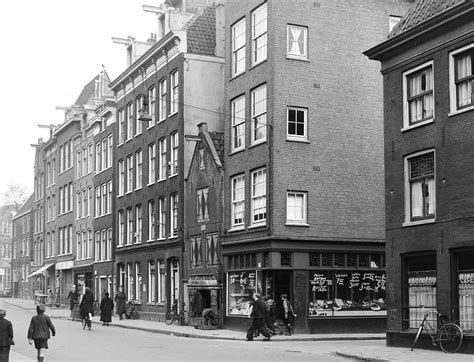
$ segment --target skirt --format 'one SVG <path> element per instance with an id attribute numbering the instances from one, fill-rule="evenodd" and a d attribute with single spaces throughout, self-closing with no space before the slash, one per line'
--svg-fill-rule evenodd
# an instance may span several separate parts
<path id="1" fill-rule="evenodd" d="M 38 349 L 43 348 L 48 349 L 48 339 L 44 338 L 39 338 L 41 339 L 34 339 L 35 348 Z"/>

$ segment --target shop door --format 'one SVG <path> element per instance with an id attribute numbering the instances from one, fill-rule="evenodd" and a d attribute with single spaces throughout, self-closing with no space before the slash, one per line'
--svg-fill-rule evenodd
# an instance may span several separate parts
<path id="1" fill-rule="evenodd" d="M 283 307 L 282 302 L 280 296 L 282 294 L 287 294 L 289 300 L 292 301 L 292 271 L 274 271 L 273 274 L 274 293 L 273 297 L 275 301 L 275 312 L 277 316 L 283 314 Z"/>

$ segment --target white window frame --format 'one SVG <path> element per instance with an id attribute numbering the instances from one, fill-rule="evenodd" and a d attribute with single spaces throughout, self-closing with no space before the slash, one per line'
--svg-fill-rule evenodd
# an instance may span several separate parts
<path id="1" fill-rule="evenodd" d="M 151 118 L 151 120 L 148 125 L 148 129 L 154 126 L 157 120 L 156 117 L 156 105 L 157 101 L 156 96 L 156 88 L 157 87 L 153 86 L 149 88 L 148 93 L 148 111 Z"/>
<path id="2" fill-rule="evenodd" d="M 133 137 L 133 133 L 134 127 L 133 128 L 134 114 L 134 102 L 130 102 L 127 106 L 127 113 L 126 118 L 127 116 L 126 124 L 127 122 L 126 129 L 126 141 L 130 141 Z"/>
<path id="3" fill-rule="evenodd" d="M 240 150 L 245 149 L 246 123 L 245 115 L 246 99 L 245 95 L 243 95 L 231 101 L 231 119 L 232 123 L 231 138 L 231 152 L 236 152 Z"/>
<path id="4" fill-rule="evenodd" d="M 112 258 L 112 230 L 113 229 L 109 228 L 107 230 L 107 241 L 106 260 L 110 261 Z"/>
<path id="5" fill-rule="evenodd" d="M 238 228 L 243 228 L 245 225 L 245 174 L 241 174 L 235 176 L 231 178 L 231 228 L 235 229 Z M 236 222 L 236 217 L 237 213 L 242 213 L 242 216 L 238 218 L 242 222 Z"/>
<path id="6" fill-rule="evenodd" d="M 287 24 L 287 57 L 290 58 L 300 60 L 308 60 L 308 27 L 304 26 L 291 24 Z M 296 46 L 295 47 L 295 43 L 300 43 L 299 39 L 291 41 L 291 37 L 295 31 L 301 31 L 303 35 L 303 41 L 302 39 L 303 47 L 302 53 L 294 51 L 300 47 Z"/>
<path id="7" fill-rule="evenodd" d="M 148 146 L 148 185 L 155 183 L 156 179 L 156 145 L 157 144 L 153 143 Z"/>
<path id="8" fill-rule="evenodd" d="M 165 300 L 166 294 L 165 289 L 166 269 L 164 260 L 158 260 L 157 263 L 157 292 L 158 290 L 157 297 L 157 303 L 162 304 L 166 301 Z"/>
<path id="9" fill-rule="evenodd" d="M 123 108 L 119 110 L 118 115 L 118 139 L 119 145 L 125 142 L 125 112 Z"/>
<path id="10" fill-rule="evenodd" d="M 231 69 L 232 77 L 234 77 L 245 72 L 246 68 L 246 20 L 247 19 L 243 18 L 238 21 L 231 27 L 232 47 L 232 52 Z"/>
<path id="11" fill-rule="evenodd" d="M 471 105 L 459 107 L 458 104 L 458 95 L 456 83 L 456 57 L 462 53 L 466 52 L 471 51 L 471 67 L 473 67 L 474 60 L 472 55 L 474 54 L 474 42 L 465 46 L 455 50 L 449 53 L 449 78 L 450 100 L 450 111 L 449 116 L 455 115 L 461 113 L 468 111 L 474 110 L 474 81 L 471 80 Z M 472 78 L 474 75 L 471 75 Z"/>
<path id="12" fill-rule="evenodd" d="M 307 225 L 307 192 L 291 191 L 287 191 L 287 218 L 286 223 L 288 224 Z M 292 217 L 295 213 L 290 210 L 297 208 L 299 209 L 300 218 Z M 301 204 L 297 204 L 296 202 L 293 202 L 297 200 L 301 200 Z"/>
<path id="13" fill-rule="evenodd" d="M 112 186 L 112 181 L 109 181 L 107 184 L 107 207 L 106 212 L 107 214 L 111 214 L 112 212 L 112 197 L 113 193 Z"/>
<path id="14" fill-rule="evenodd" d="M 142 188 L 143 178 L 143 154 L 142 150 L 138 150 L 135 155 L 136 166 L 135 179 L 135 190 L 141 189 Z"/>
<path id="15" fill-rule="evenodd" d="M 141 95 L 135 99 L 135 110 L 136 110 L 134 115 L 135 129 L 135 136 L 137 136 L 141 134 L 143 130 L 143 122 L 138 120 L 140 113 L 143 109 L 143 107 L 144 97 Z"/>
<path id="16" fill-rule="evenodd" d="M 158 181 L 160 181 L 165 180 L 167 176 L 167 170 L 168 166 L 167 161 L 167 142 L 166 138 L 163 138 L 159 140 L 159 157 L 158 172 L 159 170 Z"/>
<path id="17" fill-rule="evenodd" d="M 260 143 L 265 142 L 267 137 L 267 84 L 264 84 L 256 88 L 251 91 L 251 144 L 254 145 Z M 261 128 L 262 134 L 258 139 L 256 136 Z M 257 99 L 257 96 L 263 97 L 261 99 Z M 264 120 L 262 123 L 262 119 Z"/>
<path id="18" fill-rule="evenodd" d="M 133 213 L 133 209 L 131 208 L 127 208 L 126 211 L 126 215 L 127 215 L 126 219 L 127 227 L 126 240 L 126 244 L 124 245 L 131 245 L 133 244 L 134 234 L 134 229 L 133 231 L 134 226 Z"/>
<path id="19" fill-rule="evenodd" d="M 155 203 L 154 200 L 149 200 L 148 203 L 148 241 L 152 241 L 156 239 L 155 229 L 156 217 Z"/>
<path id="20" fill-rule="evenodd" d="M 167 117 L 167 79 L 165 78 L 159 82 L 159 122 L 160 122 L 164 121 Z"/>
<path id="21" fill-rule="evenodd" d="M 267 199 L 267 189 L 266 191 L 267 181 L 266 168 L 261 168 L 256 170 L 251 173 L 251 225 L 259 225 L 266 224 L 267 207 L 266 203 Z M 256 212 L 259 210 L 264 210 L 265 217 L 260 218 L 257 220 L 255 220 L 256 215 L 264 214 L 261 212 Z"/>
<path id="22" fill-rule="evenodd" d="M 289 106 L 287 108 L 287 139 L 295 141 L 307 141 L 307 119 L 308 109 L 303 107 L 299 107 Z M 300 112 L 304 113 L 303 114 L 303 135 L 298 135 L 298 124 L 297 117 Z M 296 113 L 295 116 L 296 117 L 294 122 L 295 124 L 294 129 L 295 127 L 295 134 L 291 134 L 290 131 L 290 112 L 293 111 Z"/>
<path id="23" fill-rule="evenodd" d="M 156 291 L 157 269 L 157 263 L 153 260 L 149 260 L 148 263 L 148 274 L 147 303 L 151 304 L 155 304 L 156 302 Z"/>
<path id="24" fill-rule="evenodd" d="M 252 39 L 251 45 L 252 43 L 251 62 L 252 66 L 255 66 L 260 63 L 267 59 L 267 50 L 268 42 L 267 38 L 268 24 L 267 4 L 266 2 L 251 12 L 251 19 L 252 25 L 251 29 Z M 261 25 L 263 27 L 261 29 L 257 26 Z"/>
<path id="25" fill-rule="evenodd" d="M 135 234 L 134 232 L 135 239 L 135 243 L 137 243 L 137 244 L 142 242 L 142 224 L 143 226 L 142 217 L 142 207 L 140 204 L 135 206 Z"/>
<path id="26" fill-rule="evenodd" d="M 120 196 L 124 195 L 125 191 L 125 163 L 123 159 L 122 159 L 118 161 L 118 167 L 119 171 L 118 172 L 118 196 Z"/>
<path id="27" fill-rule="evenodd" d="M 124 245 L 125 243 L 125 217 L 124 212 L 123 210 L 119 210 L 118 213 L 118 247 L 120 247 Z"/>
<path id="28" fill-rule="evenodd" d="M 405 222 L 401 226 L 409 226 L 421 224 L 432 223 L 436 221 L 436 154 L 434 149 L 430 149 L 418 152 L 408 155 L 404 157 L 404 185 L 405 183 L 404 192 L 405 218 Z M 411 194 L 410 171 L 411 160 L 422 155 L 433 154 L 434 169 L 433 176 L 433 182 L 434 186 L 431 191 L 435 190 L 434 191 L 433 204 L 433 213 L 422 217 L 412 218 L 412 201 Z"/>
<path id="29" fill-rule="evenodd" d="M 172 115 L 178 112 L 179 104 L 179 71 L 177 70 L 170 74 L 171 97 L 170 102 L 170 115 Z"/>
<path id="30" fill-rule="evenodd" d="M 170 233 L 168 237 L 173 238 L 178 236 L 178 213 L 179 205 L 178 200 L 178 195 L 179 194 L 175 193 L 170 195 Z"/>
<path id="31" fill-rule="evenodd" d="M 158 208 L 159 206 L 158 212 L 159 222 L 158 239 L 165 239 L 166 237 L 166 232 L 167 212 L 167 207 L 166 209 L 167 204 L 165 196 L 158 199 Z"/>
<path id="32" fill-rule="evenodd" d="M 403 127 L 401 131 L 405 131 L 434 122 L 435 116 L 435 101 L 434 72 L 434 61 L 429 61 L 422 64 L 403 73 L 402 77 L 403 79 Z M 431 66 L 431 80 L 432 86 L 431 93 L 433 94 L 432 107 L 432 117 L 427 118 L 417 122 L 413 123 L 410 122 L 410 114 L 408 94 L 408 88 L 409 78 L 413 75 Z"/>
<path id="33" fill-rule="evenodd" d="M 169 175 L 170 177 L 174 176 L 178 174 L 178 170 L 179 144 L 179 136 L 177 131 L 170 135 L 171 149 L 170 159 L 169 170 Z"/>
<path id="34" fill-rule="evenodd" d="M 108 156 L 107 165 L 108 163 L 108 168 L 112 167 L 113 163 L 113 136 L 114 135 L 110 134 L 107 139 L 107 143 L 108 153 L 107 158 Z"/>
<path id="35" fill-rule="evenodd" d="M 127 180 L 126 185 L 126 193 L 129 193 L 133 191 L 134 173 L 134 160 L 133 155 L 128 155 L 126 161 L 126 171 L 127 175 L 126 180 Z"/>

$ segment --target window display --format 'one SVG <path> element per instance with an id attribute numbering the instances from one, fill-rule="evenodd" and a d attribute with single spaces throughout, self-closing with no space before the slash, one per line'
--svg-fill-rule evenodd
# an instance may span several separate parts
<path id="1" fill-rule="evenodd" d="M 311 274 L 310 287 L 309 316 L 314 317 L 344 316 L 355 315 L 365 316 L 366 315 L 374 315 L 381 316 L 386 315 L 385 292 L 386 277 L 384 271 L 318 271 Z"/>
<path id="2" fill-rule="evenodd" d="M 257 290 L 257 272 L 253 270 L 251 271 L 243 271 L 229 272 L 227 281 L 228 289 L 228 315 L 250 315 L 250 310 L 251 300 L 250 293 Z"/>

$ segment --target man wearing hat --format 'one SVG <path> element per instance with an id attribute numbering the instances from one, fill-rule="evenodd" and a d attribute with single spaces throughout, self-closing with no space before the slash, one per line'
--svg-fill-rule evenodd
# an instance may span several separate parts
<path id="1" fill-rule="evenodd" d="M 8 362 L 9 358 L 10 346 L 15 344 L 13 340 L 13 331 L 12 324 L 9 320 L 5 319 L 6 311 L 0 308 L 0 362 Z"/>

